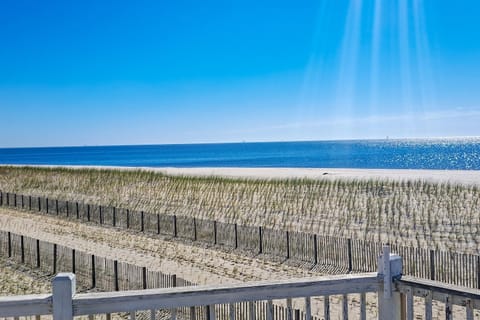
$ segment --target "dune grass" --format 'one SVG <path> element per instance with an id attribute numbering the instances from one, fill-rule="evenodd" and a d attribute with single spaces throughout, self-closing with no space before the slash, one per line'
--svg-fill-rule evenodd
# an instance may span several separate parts
<path id="1" fill-rule="evenodd" d="M 0 257 L 0 296 L 32 294 L 51 293 L 51 283 L 49 278 L 41 277 L 27 268 L 21 265 Z"/>
<path id="2" fill-rule="evenodd" d="M 142 170 L 84 169 L 16 167 L 0 167 L 0 189 L 6 191 L 76 201 L 82 201 L 104 205 L 121 207 L 150 212 L 183 215 L 251 225 L 262 225 L 272 228 L 391 242 L 424 247 L 426 246 L 472 253 L 480 249 L 480 192 L 478 187 L 419 181 L 335 180 L 286 179 L 282 180 L 240 179 L 213 177 L 195 177 L 167 176 L 163 174 Z"/>

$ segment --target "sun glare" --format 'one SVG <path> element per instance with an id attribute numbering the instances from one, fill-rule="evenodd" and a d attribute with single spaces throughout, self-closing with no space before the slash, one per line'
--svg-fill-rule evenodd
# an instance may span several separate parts
<path id="1" fill-rule="evenodd" d="M 359 110 L 367 110 L 368 113 L 361 116 L 371 116 L 415 114 L 422 114 L 434 105 L 434 90 L 424 12 L 423 1 L 411 0 L 388 2 L 382 0 L 366 1 L 350 1 L 345 9 L 344 20 L 336 34 L 339 36 L 339 46 L 333 59 L 327 55 L 328 49 L 322 45 L 328 42 L 321 37 L 329 37 L 329 32 L 316 32 L 309 63 L 305 72 L 303 90 L 299 103 L 301 118 L 298 122 L 307 122 L 312 120 L 312 116 L 321 116 L 315 110 L 326 110 L 332 119 L 350 119 L 351 126 L 338 129 L 343 131 L 342 136 L 356 124 L 355 118 L 359 116 Z M 328 18 L 328 8 L 323 0 L 318 25 L 325 30 L 331 30 L 333 23 Z M 415 131 L 415 124 L 407 119 L 402 121 L 405 133 Z M 325 90 L 331 83 L 334 90 Z M 375 128 L 371 128 L 372 134 L 375 134 Z M 335 64 L 334 68 L 326 62 Z"/>

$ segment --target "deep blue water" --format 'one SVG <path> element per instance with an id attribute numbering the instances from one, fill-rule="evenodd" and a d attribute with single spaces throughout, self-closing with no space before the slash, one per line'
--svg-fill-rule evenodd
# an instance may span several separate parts
<path id="1" fill-rule="evenodd" d="M 138 166 L 155 167 L 284 167 L 323 168 L 369 168 L 392 169 L 459 169 L 480 170 L 480 138 L 473 139 L 413 140 L 366 140 L 344 141 L 241 143 L 169 145 L 117 146 L 27 148 L 16 148 L 0 149 L 0 164 L 82 165 Z"/>

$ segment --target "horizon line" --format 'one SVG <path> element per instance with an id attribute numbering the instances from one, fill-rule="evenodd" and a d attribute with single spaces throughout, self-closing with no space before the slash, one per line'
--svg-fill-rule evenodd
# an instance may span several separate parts
<path id="1" fill-rule="evenodd" d="M 63 145 L 41 146 L 27 146 L 5 147 L 0 147 L 0 150 L 17 149 L 31 149 L 54 148 L 85 148 L 108 147 L 130 147 L 153 146 L 171 146 L 194 145 L 209 145 L 232 144 L 251 144 L 274 143 L 291 143 L 314 142 L 337 142 L 360 141 L 381 141 L 430 140 L 458 140 L 465 139 L 469 140 L 480 139 L 480 136 L 461 136 L 439 137 L 414 137 L 392 138 L 388 136 L 384 138 L 350 138 L 328 139 L 319 139 L 285 140 L 269 140 L 263 141 L 259 140 L 255 141 L 240 141 L 206 142 L 196 142 L 174 143 L 147 143 L 129 144 L 81 145 Z"/>

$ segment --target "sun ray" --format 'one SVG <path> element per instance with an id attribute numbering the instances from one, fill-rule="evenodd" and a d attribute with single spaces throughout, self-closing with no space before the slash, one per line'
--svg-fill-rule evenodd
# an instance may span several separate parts
<path id="1" fill-rule="evenodd" d="M 415 48 L 415 62 L 417 74 L 418 91 L 418 95 L 416 107 L 417 112 L 426 113 L 429 109 L 436 105 L 434 95 L 432 70 L 430 62 L 430 55 L 429 44 L 426 29 L 424 9 L 424 5 L 423 1 L 417 0 L 413 0 L 412 4 Z M 431 131 L 428 127 L 428 123 L 426 123 L 426 132 Z"/>
<path id="2" fill-rule="evenodd" d="M 332 107 L 335 108 L 334 112 L 338 118 L 342 118 L 346 116 L 351 116 L 355 110 L 355 102 L 356 86 L 359 52 L 361 33 L 361 24 L 363 1 L 359 0 L 350 2 L 344 28 L 344 35 L 340 51 L 339 67 L 336 85 L 336 93 L 335 100 Z M 351 136 L 352 131 L 350 127 L 344 128 L 338 129 L 344 131 L 339 135 L 347 136 Z"/>
<path id="3" fill-rule="evenodd" d="M 411 45 L 410 29 L 409 1 L 398 1 L 397 5 L 398 15 L 398 40 L 399 62 L 398 68 L 399 74 L 399 88 L 401 108 L 407 114 L 411 114 L 414 109 L 412 93 L 412 74 L 411 72 L 412 68 L 410 56 Z M 409 121 L 404 121 L 403 125 L 406 135 L 416 130 Z"/>
<path id="4" fill-rule="evenodd" d="M 371 54 L 371 60 L 370 83 L 370 111 L 375 112 L 377 108 L 378 98 L 378 89 L 379 67 L 379 50 L 381 42 L 381 32 L 382 4 L 382 0 L 375 0 L 374 6 L 374 10 L 372 31 Z"/>

